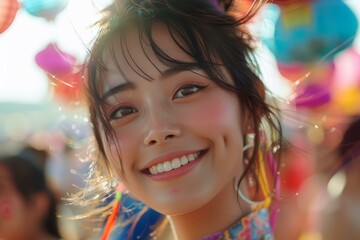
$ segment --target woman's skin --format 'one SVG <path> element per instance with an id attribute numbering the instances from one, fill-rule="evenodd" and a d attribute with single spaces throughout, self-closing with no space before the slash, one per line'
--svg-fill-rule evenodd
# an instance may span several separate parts
<path id="1" fill-rule="evenodd" d="M 192 70 L 182 70 L 178 68 L 170 68 L 159 61 L 152 51 L 146 39 L 139 40 L 137 29 L 133 29 L 126 34 L 125 40 L 129 54 L 126 49 L 121 50 L 120 41 L 114 40 L 113 48 L 103 55 L 108 69 L 107 80 L 100 84 L 101 93 L 106 102 L 104 106 L 106 117 L 110 121 L 115 133 L 113 141 L 107 139 L 102 131 L 102 139 L 106 155 L 113 169 L 131 193 L 150 207 L 169 216 L 178 239 L 197 239 L 224 229 L 250 211 L 244 207 L 240 208 L 234 184 L 242 174 L 243 142 L 243 134 L 247 133 L 249 121 L 247 115 L 240 107 L 239 100 L 235 94 L 222 88 L 206 77 L 204 72 L 194 65 L 188 65 Z M 166 27 L 161 24 L 155 24 L 152 30 L 155 42 L 161 46 L 162 50 L 174 58 L 188 62 L 193 62 L 192 58 L 186 54 L 175 44 Z M 156 173 L 171 162 L 177 167 L 182 156 L 188 156 L 187 160 L 197 158 L 190 163 L 162 174 L 151 174 L 149 168 Z M 116 63 L 110 51 L 115 50 Z M 123 73 L 119 72 L 119 65 Z M 230 76 L 227 81 L 231 82 Z"/>
<path id="2" fill-rule="evenodd" d="M 9 238 L 19 239 L 25 231 L 18 231 L 25 226 L 26 218 L 25 216 L 28 212 L 25 206 L 25 202 L 17 191 L 12 181 L 10 173 L 6 167 L 0 165 L 0 238 L 3 239 L 11 239 Z"/>
<path id="3" fill-rule="evenodd" d="M 29 199 L 25 200 L 21 194 L 17 190 L 10 172 L 6 166 L 0 164 L 0 239 L 5 240 L 49 240 L 54 238 L 47 234 L 42 228 L 42 221 L 48 210 L 49 202 L 48 197 L 44 194 L 41 193 L 35 194 Z"/>

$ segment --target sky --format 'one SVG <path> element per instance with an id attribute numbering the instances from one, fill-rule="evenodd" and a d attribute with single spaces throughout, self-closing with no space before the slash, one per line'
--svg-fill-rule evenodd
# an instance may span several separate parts
<path id="1" fill-rule="evenodd" d="M 86 57 L 86 49 L 89 45 L 94 34 L 93 30 L 89 26 L 95 19 L 97 12 L 105 6 L 109 4 L 110 0 L 69 0 L 68 4 L 65 10 L 58 14 L 54 22 L 49 22 L 42 18 L 33 16 L 27 13 L 24 9 L 20 8 L 14 21 L 10 27 L 4 33 L 0 35 L 0 102 L 14 102 L 35 103 L 40 102 L 47 98 L 48 82 L 46 75 L 35 63 L 35 55 L 44 48 L 51 42 L 56 42 L 61 50 L 73 55 L 81 62 Z M 288 91 L 285 85 L 278 84 L 279 78 L 273 58 L 265 48 L 259 50 L 261 56 L 260 65 L 264 74 L 264 81 L 269 83 L 271 91 L 279 91 L 283 93 Z M 360 0 L 347 0 L 346 2 L 359 17 L 360 15 Z M 360 40 L 358 36 L 354 42 L 359 50 Z M 279 89 L 279 85 L 285 87 Z"/>
<path id="2" fill-rule="evenodd" d="M 30 15 L 26 10 L 20 7 L 14 21 L 6 31 L 0 35 L 0 101 L 13 102 L 37 102 L 42 101 L 47 97 L 48 81 L 46 75 L 35 63 L 35 55 L 46 47 L 50 42 L 56 42 L 60 50 L 69 53 L 77 58 L 81 62 L 86 57 L 86 49 L 94 35 L 93 30 L 89 26 L 96 18 L 96 13 L 110 2 L 109 0 L 69 0 L 66 8 L 60 13 L 57 16 L 53 22 L 49 22 L 43 18 Z"/>

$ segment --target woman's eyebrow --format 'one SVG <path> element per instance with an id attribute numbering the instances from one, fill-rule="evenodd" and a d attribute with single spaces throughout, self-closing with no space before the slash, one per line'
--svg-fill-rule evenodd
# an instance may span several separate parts
<path id="1" fill-rule="evenodd" d="M 178 64 L 167 69 L 161 72 L 161 79 L 165 79 L 182 72 L 187 71 L 192 71 L 197 69 L 197 70 L 201 69 L 198 63 L 184 63 L 182 64 Z"/>
<path id="2" fill-rule="evenodd" d="M 197 70 L 201 69 L 199 65 L 196 63 L 184 63 L 182 64 L 178 64 L 167 69 L 161 72 L 161 79 L 165 79 L 182 72 L 186 71 L 190 71 Z M 135 84 L 132 82 L 125 82 L 110 88 L 101 96 L 101 100 L 104 101 L 111 96 L 120 92 L 125 91 L 131 89 L 135 89 Z"/>
<path id="3" fill-rule="evenodd" d="M 101 96 L 101 100 L 104 101 L 111 96 L 120 92 L 125 91 L 130 89 L 134 89 L 135 87 L 134 83 L 130 82 L 125 82 L 110 88 Z"/>

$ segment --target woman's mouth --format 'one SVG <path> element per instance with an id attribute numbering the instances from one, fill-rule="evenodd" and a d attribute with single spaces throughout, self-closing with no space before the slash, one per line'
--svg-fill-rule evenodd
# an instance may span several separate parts
<path id="1" fill-rule="evenodd" d="M 151 175 L 155 175 L 160 174 L 165 172 L 169 172 L 173 170 L 181 168 L 196 160 L 197 159 L 205 153 L 205 151 L 199 151 L 199 152 L 188 154 L 178 157 L 175 158 L 171 160 L 156 164 L 148 168 L 146 172 Z"/>

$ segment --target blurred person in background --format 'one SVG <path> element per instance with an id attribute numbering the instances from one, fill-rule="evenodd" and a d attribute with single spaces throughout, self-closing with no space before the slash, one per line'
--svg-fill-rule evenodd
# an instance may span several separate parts
<path id="1" fill-rule="evenodd" d="M 322 218 L 321 230 L 322 232 L 322 239 L 330 240 L 341 239 L 360 239 L 360 190 L 359 186 L 360 182 L 360 115 L 357 115 L 350 123 L 344 134 L 338 149 L 339 162 L 335 173 L 330 180 L 327 187 L 329 196 Z"/>
<path id="2" fill-rule="evenodd" d="M 47 184 L 44 171 L 44 166 L 48 157 L 48 152 L 42 150 L 38 150 L 29 146 L 25 146 L 18 154 L 0 156 L 0 239 L 5 240 L 46 240 L 61 239 L 57 224 L 56 201 L 54 196 Z"/>

